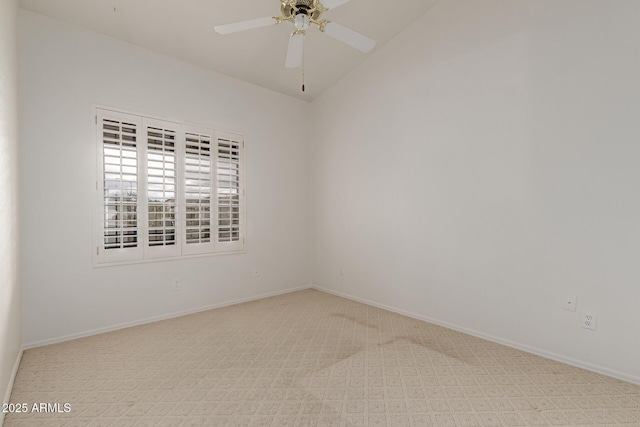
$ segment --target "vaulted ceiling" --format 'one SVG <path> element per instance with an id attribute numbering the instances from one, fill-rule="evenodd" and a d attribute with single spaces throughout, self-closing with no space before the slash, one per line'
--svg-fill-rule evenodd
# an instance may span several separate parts
<path id="1" fill-rule="evenodd" d="M 301 69 L 286 69 L 284 66 L 289 38 L 294 25 L 287 22 L 277 25 L 224 36 L 215 33 L 214 26 L 249 19 L 279 15 L 280 9 L 279 0 L 42 0 L 21 0 L 21 8 L 54 18 L 230 76 L 285 94 L 310 101 L 352 70 L 431 7 L 438 0 L 353 0 L 325 14 L 324 18 L 340 23 L 377 40 L 377 47 L 368 54 L 361 53 L 321 33 L 315 28 L 309 29 L 305 42 L 305 71 L 306 93 L 301 91 Z"/>

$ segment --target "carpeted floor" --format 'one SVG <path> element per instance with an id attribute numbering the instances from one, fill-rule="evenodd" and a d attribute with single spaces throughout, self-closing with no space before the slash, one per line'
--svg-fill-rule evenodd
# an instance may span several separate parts
<path id="1" fill-rule="evenodd" d="M 5 426 L 370 426 L 596 426 L 617 425 L 640 426 L 640 387 L 538 357 L 437 326 L 313 290 L 308 290 L 26 351 L 20 366 L 10 402 L 17 403 L 47 403 L 71 404 L 69 413 L 47 413 L 7 414 Z"/>

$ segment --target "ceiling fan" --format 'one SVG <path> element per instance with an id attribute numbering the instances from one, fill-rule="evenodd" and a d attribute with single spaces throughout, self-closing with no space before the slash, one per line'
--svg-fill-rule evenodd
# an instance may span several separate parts
<path id="1" fill-rule="evenodd" d="M 348 0 L 304 0 L 280 0 L 281 6 L 281 16 L 267 17 L 223 25 L 215 26 L 215 31 L 220 34 L 228 34 L 256 28 L 264 27 L 275 24 L 279 24 L 285 21 L 295 24 L 295 29 L 292 33 L 289 43 L 286 64 L 286 68 L 296 68 L 301 66 L 303 62 L 303 55 L 304 37 L 308 28 L 314 23 L 324 33 L 354 48 L 366 53 L 375 47 L 376 41 L 362 34 L 336 23 L 322 19 L 322 15 L 327 11 L 348 2 Z"/>

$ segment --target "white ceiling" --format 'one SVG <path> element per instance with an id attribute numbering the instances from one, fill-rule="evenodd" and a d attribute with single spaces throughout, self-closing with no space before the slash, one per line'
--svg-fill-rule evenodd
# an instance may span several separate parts
<path id="1" fill-rule="evenodd" d="M 321 33 L 315 27 L 308 32 L 305 48 L 306 76 L 306 93 L 301 93 L 301 70 L 284 68 L 288 40 L 293 26 L 287 22 L 269 27 L 223 36 L 214 32 L 213 26 L 261 17 L 280 15 L 280 0 L 40 0 L 20 0 L 22 8 L 70 23 L 206 68 L 289 95 L 311 101 L 350 71 L 430 8 L 438 0 L 354 0 L 326 13 L 324 17 L 375 38 L 379 43 L 372 52 L 365 54 L 351 48 Z"/>

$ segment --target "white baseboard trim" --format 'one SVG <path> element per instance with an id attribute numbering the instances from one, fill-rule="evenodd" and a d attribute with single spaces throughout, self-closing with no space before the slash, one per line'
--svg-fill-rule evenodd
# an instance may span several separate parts
<path id="1" fill-rule="evenodd" d="M 15 361 L 12 373 L 10 377 L 9 382 L 6 389 L 2 403 L 10 403 L 11 394 L 21 360 L 24 352 L 24 348 L 21 348 Z M 3 425 L 5 416 L 4 412 L 0 411 L 0 427 Z"/>
<path id="2" fill-rule="evenodd" d="M 156 316 L 130 322 L 90 330 L 49 339 L 32 342 L 24 345 L 24 350 L 60 343 L 72 340 L 114 331 L 127 328 L 155 322 L 183 316 L 197 313 L 214 309 L 226 307 L 271 297 L 308 289 L 312 286 L 304 286 L 300 287 L 272 292 L 251 297 L 243 298 L 225 302 L 172 313 L 164 315 Z"/>
<path id="3" fill-rule="evenodd" d="M 327 293 L 372 306 L 440 326 L 464 333 L 509 347 L 579 368 L 583 369 L 614 378 L 634 384 L 640 385 L 640 377 L 586 362 L 534 347 L 505 339 L 454 324 L 427 317 L 390 306 L 326 288 L 315 285 L 312 285 L 312 289 Z"/>

